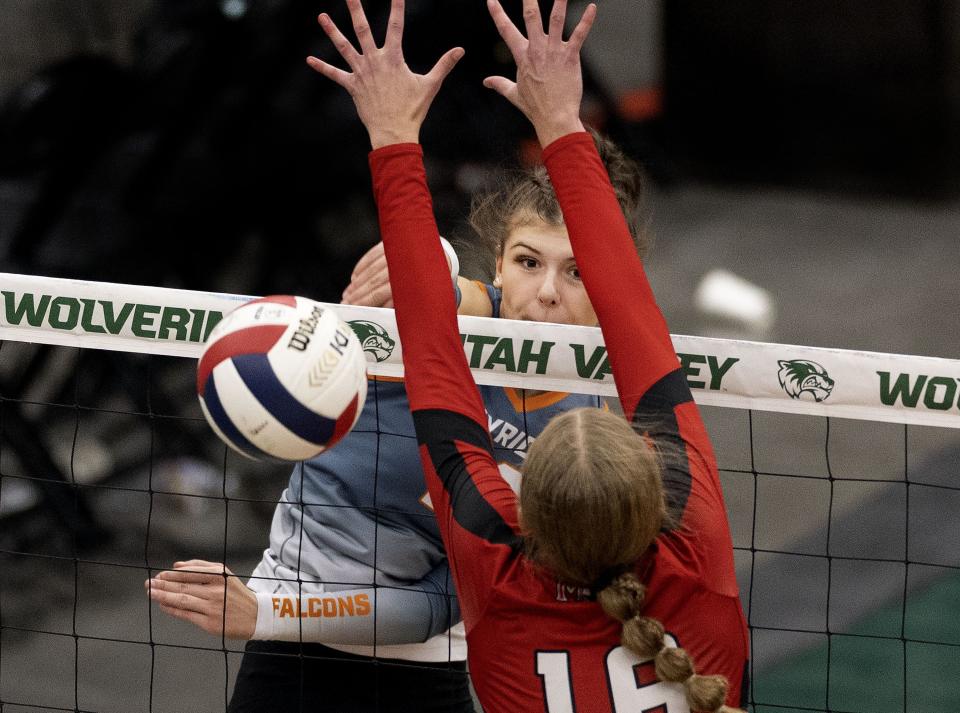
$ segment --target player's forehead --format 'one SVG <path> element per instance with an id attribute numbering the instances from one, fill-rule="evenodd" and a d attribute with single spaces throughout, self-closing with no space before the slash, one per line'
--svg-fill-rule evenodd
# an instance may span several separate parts
<path id="1" fill-rule="evenodd" d="M 525 216 L 513 222 L 504 244 L 504 253 L 511 253 L 524 251 L 535 253 L 546 258 L 566 260 L 574 257 L 567 230 L 565 225 L 548 222 L 537 216 Z"/>

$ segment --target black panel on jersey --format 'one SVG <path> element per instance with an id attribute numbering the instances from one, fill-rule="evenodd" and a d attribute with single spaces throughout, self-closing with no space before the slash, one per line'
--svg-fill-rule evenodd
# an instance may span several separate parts
<path id="1" fill-rule="evenodd" d="M 450 498 L 454 519 L 466 530 L 494 544 L 504 544 L 516 549 L 521 548 L 522 540 L 478 491 L 454 442 L 460 441 L 482 449 L 492 454 L 492 445 L 489 432 L 474 420 L 455 412 L 437 409 L 416 410 L 412 413 L 419 444 L 427 447 L 433 466 Z"/>
<path id="2" fill-rule="evenodd" d="M 674 408 L 679 405 L 694 400 L 683 372 L 679 368 L 668 373 L 650 387 L 641 399 L 637 407 L 637 412 L 662 414 L 668 412 L 672 413 Z"/>
<path id="3" fill-rule="evenodd" d="M 692 481 L 685 444 L 681 437 L 674 409 L 678 405 L 694 400 L 682 370 L 678 369 L 667 374 L 649 388 L 639 402 L 632 419 L 633 426 L 639 433 L 648 433 L 660 446 L 660 453 L 664 466 L 663 479 L 668 509 L 678 524 L 682 517 L 692 485 Z"/>

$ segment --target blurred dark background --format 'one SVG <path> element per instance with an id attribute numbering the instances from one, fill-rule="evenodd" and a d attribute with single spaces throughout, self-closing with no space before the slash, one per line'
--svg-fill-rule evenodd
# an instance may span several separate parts
<path id="1" fill-rule="evenodd" d="M 666 3 L 665 82 L 668 97 L 665 127 L 680 155 L 708 174 L 722 180 L 733 179 L 907 195 L 921 199 L 957 193 L 960 104 L 960 4 L 949 0 L 810 0 L 802 3 L 788 0 L 672 0 Z"/>
<path id="2" fill-rule="evenodd" d="M 365 158 L 368 142 L 346 93 L 304 66 L 307 53 L 330 59 L 334 51 L 314 21 L 325 10 L 343 27 L 349 26 L 344 3 L 314 0 L 0 0 L 0 266 L 7 271 L 259 294 L 281 291 L 337 301 L 355 260 L 378 238 Z M 586 117 L 646 164 L 656 189 L 667 191 L 695 180 L 727 185 L 764 185 L 929 202 L 954 198 L 960 172 L 960 5 L 948 1 L 785 0 L 604 0 L 586 55 Z M 424 72 L 447 47 L 460 43 L 468 53 L 441 93 L 423 131 L 441 230 L 454 231 L 472 193 L 494 167 L 529 158 L 531 133 L 516 110 L 479 84 L 486 74 L 508 72 L 511 64 L 480 0 L 409 0 L 405 48 L 410 65 Z M 382 33 L 389 2 L 367 2 L 373 26 Z"/>

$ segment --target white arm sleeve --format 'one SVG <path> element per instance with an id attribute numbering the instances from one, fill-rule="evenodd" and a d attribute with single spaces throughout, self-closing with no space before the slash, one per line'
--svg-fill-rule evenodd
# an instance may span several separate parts
<path id="1" fill-rule="evenodd" d="M 443 563 L 422 580 L 404 588 L 382 587 L 343 590 L 297 597 L 283 594 L 257 593 L 258 611 L 253 639 L 264 640 L 297 641 L 374 646 L 422 642 L 448 629 L 460 619 L 459 607 L 452 585 L 447 564 Z"/>

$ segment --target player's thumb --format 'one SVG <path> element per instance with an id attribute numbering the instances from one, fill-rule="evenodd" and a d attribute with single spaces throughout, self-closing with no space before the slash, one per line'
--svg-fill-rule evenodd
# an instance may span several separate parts
<path id="1" fill-rule="evenodd" d="M 516 93 L 516 84 L 507 78 L 500 76 L 490 76 L 483 79 L 483 86 L 487 88 L 495 91 L 501 95 L 517 107 L 517 102 L 515 97 Z"/>
<path id="2" fill-rule="evenodd" d="M 465 55 L 465 49 L 456 47 L 449 50 L 441 57 L 430 71 L 428 76 L 438 85 L 442 83 L 460 60 Z"/>

